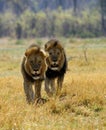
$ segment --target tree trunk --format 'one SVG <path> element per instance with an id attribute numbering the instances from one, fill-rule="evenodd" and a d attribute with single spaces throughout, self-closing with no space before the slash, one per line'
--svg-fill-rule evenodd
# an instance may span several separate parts
<path id="1" fill-rule="evenodd" d="M 103 35 L 105 35 L 106 37 L 106 0 L 100 0 L 101 8 L 101 24 Z"/>
<path id="2" fill-rule="evenodd" d="M 76 16 L 77 13 L 77 0 L 73 0 L 73 11 Z"/>

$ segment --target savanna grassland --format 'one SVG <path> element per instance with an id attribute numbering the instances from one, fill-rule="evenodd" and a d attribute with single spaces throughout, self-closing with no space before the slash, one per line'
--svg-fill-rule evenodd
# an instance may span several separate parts
<path id="1" fill-rule="evenodd" d="M 48 40 L 46 39 L 19 40 L 19 41 L 7 38 L 9 39 L 0 39 L 0 130 L 106 130 L 106 38 L 82 39 L 71 39 L 73 38 L 67 39 L 61 38 L 60 41 L 62 41 L 64 47 L 68 58 L 68 69 L 65 78 L 63 86 L 62 93 L 60 97 L 54 97 L 50 98 L 48 102 L 42 105 L 28 105 L 26 102 L 24 93 L 23 88 L 22 77 L 20 71 L 20 63 L 25 50 L 27 46 L 31 43 L 35 42 L 39 44 L 43 47 L 43 44 Z M 43 86 L 42 88 L 42 97 L 48 99 Z"/>

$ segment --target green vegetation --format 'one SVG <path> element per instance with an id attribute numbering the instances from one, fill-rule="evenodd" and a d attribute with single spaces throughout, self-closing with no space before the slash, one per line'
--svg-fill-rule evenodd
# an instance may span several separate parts
<path id="1" fill-rule="evenodd" d="M 79 1 L 81 0 L 65 0 L 67 1 L 59 0 L 50 0 L 52 1 L 46 0 L 35 0 L 11 0 L 13 1 L 4 0 L 6 1 L 0 0 L 0 37 L 10 37 L 19 39 L 22 38 L 46 37 L 74 37 L 79 37 L 83 38 L 90 37 L 99 37 L 105 35 L 105 22 L 106 11 L 105 8 L 105 0 L 97 1 L 93 0 L 85 1 L 86 0 Z"/>
<path id="2" fill-rule="evenodd" d="M 8 36 L 20 38 L 43 37 L 51 37 L 49 36 L 56 37 L 63 36 L 68 37 L 73 36 L 85 38 L 86 37 L 97 37 L 102 35 L 101 28 L 101 18 L 98 10 L 94 10 L 92 13 L 92 10 L 81 11 L 80 15 L 76 16 L 73 15 L 73 11 L 72 10 L 68 10 L 64 11 L 61 9 L 59 9 L 55 11 L 49 12 L 49 10 L 45 12 L 41 11 L 37 13 L 32 12 L 29 10 L 27 10 L 19 16 L 18 15 L 18 20 L 16 17 L 12 12 L 4 13 L 4 15 L 1 14 L 0 17 L 0 28 L 1 26 L 0 32 L 0 36 Z"/>

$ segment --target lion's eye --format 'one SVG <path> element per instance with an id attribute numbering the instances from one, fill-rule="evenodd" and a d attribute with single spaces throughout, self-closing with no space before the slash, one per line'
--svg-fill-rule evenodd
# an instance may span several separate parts
<path id="1" fill-rule="evenodd" d="M 39 61 L 38 63 L 40 66 L 41 62 L 41 61 Z"/>
<path id="2" fill-rule="evenodd" d="M 61 53 L 57 52 L 57 56 L 58 55 Z"/>
<path id="3" fill-rule="evenodd" d="M 52 55 L 52 52 L 49 52 L 50 55 Z"/>
<path id="4" fill-rule="evenodd" d="M 30 61 L 31 64 L 33 64 L 33 61 Z"/>

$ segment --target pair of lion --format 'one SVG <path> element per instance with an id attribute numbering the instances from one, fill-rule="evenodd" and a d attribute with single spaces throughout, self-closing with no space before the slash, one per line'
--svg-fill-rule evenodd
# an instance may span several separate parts
<path id="1" fill-rule="evenodd" d="M 38 101 L 36 102 L 41 102 L 45 100 L 42 98 L 41 97 L 41 88 L 42 82 L 45 78 L 45 91 L 47 92 L 48 96 L 52 96 L 55 92 L 57 95 L 60 91 L 62 87 L 62 84 L 64 79 L 64 75 L 66 71 L 67 67 L 67 62 L 65 53 L 64 49 L 59 41 L 55 39 L 52 39 L 45 44 L 45 52 L 38 46 L 34 44 L 30 46 L 29 47 L 26 51 L 22 61 L 21 67 L 21 71 L 23 76 L 24 82 L 24 90 L 26 97 L 27 102 L 30 103 L 34 103 L 36 99 Z M 55 81 L 57 78 L 57 90 L 55 86 Z M 33 91 L 33 84 L 34 86 L 35 91 Z M 47 53 L 48 55 L 45 54 Z"/>

